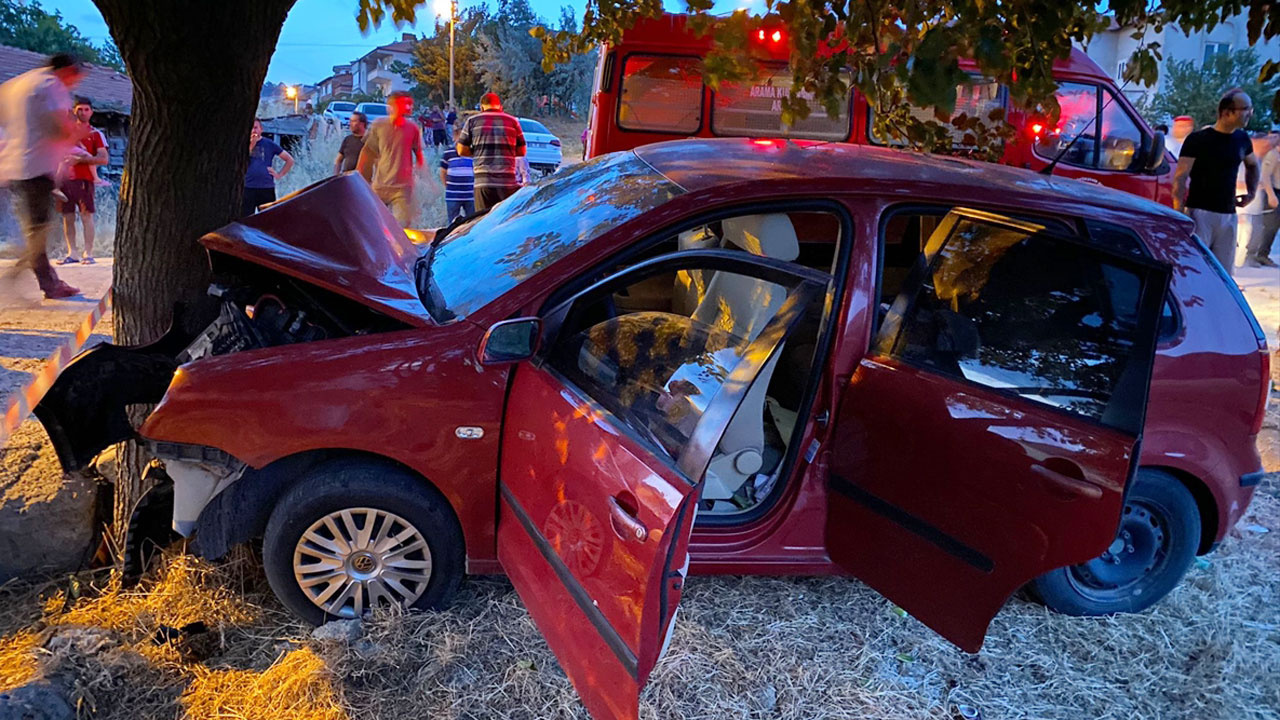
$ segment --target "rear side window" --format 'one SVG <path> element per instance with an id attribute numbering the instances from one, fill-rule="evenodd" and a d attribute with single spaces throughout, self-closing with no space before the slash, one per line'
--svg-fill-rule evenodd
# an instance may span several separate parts
<path id="1" fill-rule="evenodd" d="M 791 126 L 782 123 L 782 100 L 791 94 L 792 78 L 789 68 L 776 66 L 769 69 L 765 76 L 753 82 L 723 83 L 715 94 L 712 118 L 712 133 L 718 136 L 757 136 L 762 135 L 821 140 L 846 140 L 850 133 L 849 94 L 842 99 L 843 111 L 835 117 L 829 116 L 821 104 L 816 102 L 812 93 L 801 92 L 800 96 L 808 102 L 810 115 Z M 847 87 L 851 87 L 851 79 L 847 73 L 842 78 Z"/>
<path id="2" fill-rule="evenodd" d="M 629 55 L 624 61 L 618 111 L 618 126 L 624 129 L 671 133 L 696 133 L 702 126 L 702 90 L 701 61 L 698 57 L 643 55 Z"/>
<path id="3" fill-rule="evenodd" d="M 977 116 L 984 122 L 989 122 L 990 113 L 994 110 L 1005 108 L 1006 94 L 1003 88 L 995 81 L 974 76 L 971 81 L 956 86 L 957 98 L 953 118 L 962 114 L 971 117 Z M 875 131 L 875 117 L 873 113 L 869 122 L 871 143 L 885 145 L 897 145 L 904 144 L 899 140 L 893 140 Z M 925 108 L 913 107 L 908 111 L 920 121 L 936 120 L 934 110 Z M 958 149 L 965 148 L 963 132 L 951 128 L 952 146 Z"/>
<path id="4" fill-rule="evenodd" d="M 1133 419 L 1132 408 L 1110 408 L 1113 396 L 1125 402 L 1118 388 L 1130 359 L 1140 347 L 1140 314 L 1145 278 L 1127 262 L 1079 244 L 1006 226 L 960 219 L 936 253 L 913 298 L 903 297 L 895 308 L 903 315 L 892 354 L 941 372 L 1106 423 L 1115 418 Z"/>

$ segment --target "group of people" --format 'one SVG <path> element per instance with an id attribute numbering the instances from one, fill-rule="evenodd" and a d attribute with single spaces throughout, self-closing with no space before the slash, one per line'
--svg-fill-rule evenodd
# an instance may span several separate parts
<path id="1" fill-rule="evenodd" d="M 1237 88 L 1226 92 L 1218 103 L 1216 123 L 1194 131 L 1194 120 L 1188 116 L 1175 117 L 1167 146 L 1178 159 L 1174 176 L 1173 197 L 1174 207 L 1188 214 L 1195 223 L 1196 232 L 1229 274 L 1233 273 L 1237 248 L 1238 214 L 1243 215 L 1248 236 L 1245 264 L 1253 267 L 1276 266 L 1270 255 L 1280 222 L 1280 132 L 1256 133 L 1251 137 L 1244 129 L 1252 118 L 1253 104 L 1248 94 Z"/>
<path id="2" fill-rule="evenodd" d="M 91 100 L 70 94 L 85 76 L 86 68 L 74 54 L 55 54 L 43 66 L 17 76 L 0 86 L 0 185 L 8 185 L 24 241 L 24 250 L 12 273 L 30 268 L 46 298 L 65 298 L 79 294 L 79 290 L 60 279 L 48 259 L 47 244 L 56 208 L 61 214 L 69 254 L 58 264 L 93 263 L 95 192 L 98 182 L 96 168 L 109 162 L 105 137 L 90 124 L 93 112 Z M 76 257 L 76 214 L 84 233 L 83 253 Z"/>
<path id="3" fill-rule="evenodd" d="M 446 223 L 484 211 L 521 188 L 520 158 L 526 154 L 526 144 L 519 120 L 503 111 L 499 96 L 490 92 L 481 99 L 481 112 L 466 119 L 454 138 L 451 131 L 456 118 L 435 107 L 427 117 L 433 145 L 442 148 L 439 161 L 440 182 L 445 186 Z M 361 173 L 401 226 L 410 228 L 416 221 L 415 187 L 419 171 L 426 167 L 423 126 L 413 118 L 413 98 L 406 92 L 393 92 L 388 99 L 388 115 L 371 123 L 363 113 L 354 112 L 348 122 L 349 133 L 342 141 L 333 163 L 333 174 L 354 171 Z M 295 160 L 275 142 L 261 137 L 261 125 L 256 120 L 250 142 L 250 166 L 246 175 L 243 213 L 252 214 L 258 206 L 275 200 L 274 182 L 289 173 Z M 277 169 L 275 158 L 280 158 L 283 164 Z"/>

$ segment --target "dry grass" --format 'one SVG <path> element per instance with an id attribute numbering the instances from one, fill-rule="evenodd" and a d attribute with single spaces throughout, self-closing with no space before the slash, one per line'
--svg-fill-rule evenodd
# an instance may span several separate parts
<path id="1" fill-rule="evenodd" d="M 211 670 L 201 667 L 194 668 L 194 678 L 180 699 L 185 716 L 191 718 L 239 718 L 245 720 L 344 720 L 348 715 L 341 706 L 333 684 L 333 679 L 323 660 L 309 648 L 289 651 L 264 671 L 242 670 Z"/>
<path id="2" fill-rule="evenodd" d="M 1251 720 L 1280 717 L 1280 687 L 1273 670 L 1280 665 L 1280 492 L 1268 485 L 1238 529 L 1163 603 L 1145 614 L 1091 619 L 1061 617 L 1021 598 L 1012 599 L 993 624 L 985 649 L 974 656 L 962 653 L 853 579 L 696 578 L 688 585 L 671 652 L 657 667 L 642 698 L 642 718 L 703 718 L 954 718 L 960 704 L 982 709 L 984 718 L 1167 718 Z M 251 554 L 240 551 L 233 560 L 216 566 L 176 554 L 138 589 L 122 590 L 111 581 L 68 602 L 65 587 L 0 588 L 0 691 L 27 680 L 36 673 L 73 678 L 76 698 L 96 718 L 245 718 L 315 720 L 394 718 L 587 718 L 570 685 L 505 579 L 470 579 L 453 609 L 438 613 L 382 613 L 366 621 L 365 637 L 353 643 L 313 640 L 274 603 Z M 194 654 L 181 642 L 155 643 L 155 631 L 199 620 L 211 627 L 208 652 Z M 76 633 L 50 650 L 52 640 L 69 629 Z M 30 607 L 42 605 L 43 618 L 34 622 Z"/>

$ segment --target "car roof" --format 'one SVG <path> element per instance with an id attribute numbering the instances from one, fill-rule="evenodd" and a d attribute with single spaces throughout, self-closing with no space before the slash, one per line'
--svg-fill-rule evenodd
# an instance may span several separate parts
<path id="1" fill-rule="evenodd" d="M 688 192 L 753 181 L 834 182 L 853 192 L 872 191 L 882 194 L 903 195 L 904 199 L 927 200 L 931 194 L 958 195 L 1005 205 L 1016 204 L 1034 208 L 1037 200 L 1051 199 L 1070 204 L 1184 220 L 1185 216 L 1139 196 L 1063 177 L 1053 177 L 994 163 L 921 153 L 908 150 L 841 143 L 740 138 L 678 140 L 641 146 L 633 151 L 654 169 Z"/>

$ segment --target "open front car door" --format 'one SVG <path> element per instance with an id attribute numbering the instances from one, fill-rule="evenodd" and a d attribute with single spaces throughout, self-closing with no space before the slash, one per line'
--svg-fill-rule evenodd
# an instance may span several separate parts
<path id="1" fill-rule="evenodd" d="M 806 307 L 825 298 L 829 277 L 787 268 L 777 261 L 724 250 L 701 250 L 657 257 L 598 283 L 546 314 L 545 351 L 516 369 L 507 402 L 501 463 L 498 553 L 504 569 L 595 720 L 624 720 L 637 718 L 639 693 L 669 639 L 688 564 L 688 545 L 703 476 L 723 456 L 722 437 L 752 403 L 754 386 L 766 380 L 789 333 L 797 326 Z M 716 287 L 731 289 L 753 300 L 751 320 L 678 311 L 647 293 L 647 307 L 635 307 L 636 287 L 675 289 L 679 271 L 707 273 Z"/>
<path id="2" fill-rule="evenodd" d="M 840 402 L 832 454 L 827 545 L 833 560 L 962 648 L 976 653 L 995 614 L 1014 590 L 1046 571 L 1096 558 L 1115 541 L 1126 484 L 1134 471 L 1146 406 L 1159 317 L 1169 278 L 1169 269 L 1143 258 L 1116 254 L 1076 239 L 1054 235 L 1041 226 L 976 211 L 954 211 L 940 223 Z"/>

